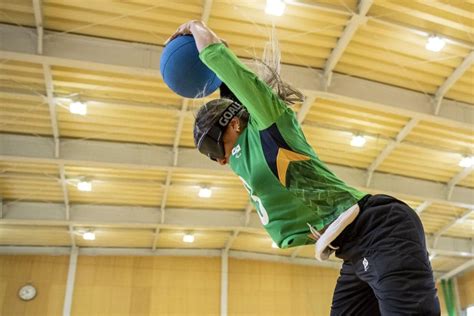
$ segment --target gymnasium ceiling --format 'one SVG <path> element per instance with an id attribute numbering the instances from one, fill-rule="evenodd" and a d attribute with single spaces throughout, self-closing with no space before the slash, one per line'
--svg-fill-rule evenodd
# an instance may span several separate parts
<path id="1" fill-rule="evenodd" d="M 192 19 L 203 19 L 243 59 L 260 58 L 275 23 L 282 55 L 282 77 L 306 93 L 307 100 L 294 108 L 310 143 L 324 162 L 348 183 L 368 192 L 393 194 L 409 203 L 420 215 L 425 227 L 434 268 L 440 276 L 472 266 L 474 255 L 474 169 L 458 166 L 463 156 L 473 155 L 474 89 L 474 1 L 425 0 L 409 1 L 356 1 L 352 0 L 287 1 L 285 15 L 272 18 L 264 13 L 265 1 L 225 1 L 221 0 L 157 1 L 0 0 L 0 193 L 2 200 L 0 227 L 0 244 L 6 246 L 70 246 L 179 252 L 183 249 L 229 250 L 231 254 L 261 258 L 267 255 L 289 262 L 308 262 L 313 255 L 312 247 L 282 250 L 271 248 L 271 241 L 264 232 L 239 180 L 228 169 L 209 163 L 193 149 L 192 133 L 193 113 L 205 100 L 185 100 L 174 94 L 165 86 L 159 73 L 159 56 L 164 41 L 180 24 Z M 429 35 L 437 35 L 447 40 L 444 49 L 436 53 L 424 49 Z M 78 100 L 87 103 L 88 112 L 85 116 L 70 114 L 68 104 Z M 363 134 L 368 141 L 362 149 L 349 145 L 353 134 Z M 81 192 L 75 187 L 80 179 L 92 180 L 92 192 Z M 210 199 L 198 198 L 200 186 L 209 187 L 214 191 Z M 96 241 L 83 240 L 82 233 L 88 229 L 96 231 Z M 197 239 L 191 244 L 182 243 L 182 236 L 192 231 Z"/>

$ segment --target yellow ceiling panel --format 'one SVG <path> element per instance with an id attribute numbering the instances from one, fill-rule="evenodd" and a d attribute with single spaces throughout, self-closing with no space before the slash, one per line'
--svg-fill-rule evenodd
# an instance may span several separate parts
<path id="1" fill-rule="evenodd" d="M 138 4 L 146 6 L 155 5 L 160 8 L 172 9 L 178 12 L 198 14 L 202 11 L 202 0 L 191 0 L 175 2 L 170 2 L 166 1 L 157 3 L 153 0 L 130 0 L 126 3 Z M 55 1 L 61 1 L 57 0 Z"/>
<path id="2" fill-rule="evenodd" d="M 32 1 L 26 0 L 15 0 L 5 1 L 5 0 L 0 3 L 0 22 L 4 23 L 22 25 L 28 25 L 33 26 L 35 25 L 35 21 L 33 8 Z"/>
<path id="3" fill-rule="evenodd" d="M 0 70 L 0 79 L 3 83 L 3 81 L 10 81 L 14 84 L 18 84 L 18 88 L 22 88 L 35 87 L 41 87 L 41 85 L 44 85 L 44 81 L 43 74 L 39 73 L 37 74 L 33 74 L 28 72 L 15 70 L 5 69 L 5 68 Z M 43 89 L 39 90 L 42 91 Z"/>
<path id="4" fill-rule="evenodd" d="M 114 247 L 125 248 L 129 247 L 134 248 L 151 248 L 154 238 L 154 229 L 129 229 L 107 228 L 93 228 L 96 239 L 94 240 L 83 240 L 82 233 L 90 227 L 75 227 L 75 241 L 77 246 L 82 247 Z"/>
<path id="5" fill-rule="evenodd" d="M 473 129 L 450 126 L 432 122 L 424 121 L 420 121 L 407 136 L 404 140 L 409 142 L 455 152 L 462 153 L 468 153 L 474 151 L 474 131 Z"/>
<path id="6" fill-rule="evenodd" d="M 308 25 L 312 26 L 320 24 L 323 27 L 325 22 L 327 26 L 338 25 L 344 25 L 347 21 L 346 16 L 349 14 L 342 14 L 320 10 L 317 6 L 311 7 L 311 3 L 316 1 L 305 1 L 309 6 L 287 5 L 285 10 L 285 14 L 283 18 L 275 19 L 264 13 L 266 5 L 265 0 L 247 1 L 232 2 L 224 0 L 213 1 L 212 16 L 223 17 L 245 20 L 249 22 L 255 22 L 266 25 L 271 25 L 273 21 L 279 28 L 297 29 L 299 30 L 303 29 Z M 332 5 L 337 6 L 342 9 L 342 5 L 348 5 L 352 6 L 357 1 L 353 0 L 347 1 L 343 4 L 328 0 L 330 1 L 317 1 L 318 5 L 325 2 Z M 236 12 L 233 17 L 231 12 Z M 310 23 L 305 25 L 304 21 Z"/>
<path id="7" fill-rule="evenodd" d="M 469 216 L 468 215 L 467 220 L 474 221 L 474 212 L 471 212 Z"/>
<path id="8" fill-rule="evenodd" d="M 45 86 L 42 66 L 37 64 L 22 62 L 17 62 L 15 61 L 2 59 L 0 63 L 0 87 L 17 92 L 19 92 L 30 95 L 35 95 L 40 96 L 45 94 Z"/>
<path id="9" fill-rule="evenodd" d="M 387 144 L 387 140 L 373 137 L 366 137 L 366 145 L 362 148 L 352 147 L 350 144 L 353 134 L 345 131 L 338 131 L 305 125 L 304 126 L 304 131 L 308 141 L 313 147 L 316 153 L 324 162 L 346 165 L 353 167 L 366 168 L 372 163 Z"/>
<path id="10" fill-rule="evenodd" d="M 317 123 L 324 127 L 351 131 L 356 132 L 365 132 L 369 134 L 381 135 L 387 137 L 395 137 L 404 125 L 408 122 L 409 118 L 405 116 L 392 114 L 352 104 L 343 103 L 331 100 L 317 99 L 306 116 L 305 122 L 310 123 Z"/>
<path id="11" fill-rule="evenodd" d="M 52 135 L 52 130 L 48 104 L 40 96 L 34 95 L 24 95 L 4 92 L 0 92 L 0 131 L 25 134 L 26 133 L 40 135 Z"/>
<path id="12" fill-rule="evenodd" d="M 283 38 L 287 38 L 289 34 L 284 32 L 300 32 L 305 31 L 309 33 L 318 34 L 334 37 L 339 37 L 347 21 L 347 17 L 343 15 L 325 12 L 317 10 L 301 10 L 293 6 L 287 6 L 288 9 L 283 19 L 275 19 L 265 13 L 265 1 L 259 0 L 257 5 L 254 3 L 246 1 L 233 3 L 222 1 L 218 1 L 213 5 L 210 22 L 210 26 L 218 30 L 234 32 L 237 30 L 241 33 L 249 34 L 251 36 L 261 36 L 268 37 L 271 32 L 272 22 L 276 25 L 278 32 Z M 307 12 L 312 11 L 312 15 Z"/>
<path id="13" fill-rule="evenodd" d="M 420 91 L 426 93 L 433 93 L 437 87 L 435 84 L 428 84 L 422 83 L 409 78 L 414 75 L 413 72 L 407 71 L 396 66 L 391 66 L 388 64 L 379 64 L 369 68 L 354 66 L 353 61 L 346 62 L 342 60 L 338 63 L 337 70 L 342 73 L 347 74 L 355 77 L 359 77 L 400 87 Z M 391 71 L 386 73 L 380 73 L 378 69 L 388 69 Z"/>
<path id="14" fill-rule="evenodd" d="M 184 171 L 179 170 L 172 173 L 172 184 L 189 185 L 201 185 L 213 187 L 214 186 L 231 187 L 235 187 L 239 188 L 243 186 L 242 182 L 237 176 L 232 173 L 228 171 L 224 171 L 214 172 L 212 174 L 208 173 L 205 174 L 192 172 L 183 170 Z"/>
<path id="15" fill-rule="evenodd" d="M 474 104 L 474 95 L 473 97 L 472 93 L 464 93 L 453 90 L 450 90 L 446 97 L 456 101 L 459 101 L 464 102 L 470 104 Z"/>
<path id="16" fill-rule="evenodd" d="M 19 173 L 11 174 L 8 173 L 0 177 L 0 194 L 4 200 L 38 201 L 50 202 L 63 201 L 63 196 L 61 187 L 57 178 L 53 175 L 49 175 L 17 174 Z"/>
<path id="17" fill-rule="evenodd" d="M 404 88 L 411 89 L 427 93 L 434 93 L 439 85 L 443 83 L 442 79 L 434 81 L 432 76 L 425 74 L 421 74 L 403 67 L 385 62 L 368 61 L 363 58 L 361 58 L 349 55 L 345 55 L 338 64 L 337 70 L 342 73 L 348 74 L 352 76 L 364 78 L 385 83 Z"/>
<path id="18" fill-rule="evenodd" d="M 67 82 L 71 81 L 78 82 L 90 83 L 92 84 L 116 87 L 131 87 L 135 89 L 141 89 L 143 92 L 159 90 L 169 90 L 159 77 L 140 75 L 133 75 L 113 72 L 86 70 L 82 69 L 57 66 L 53 67 L 53 75 L 61 81 Z"/>
<path id="19" fill-rule="evenodd" d="M 438 87 L 444 82 L 444 78 L 441 76 L 435 77 L 433 74 L 417 69 L 416 63 L 410 64 L 398 63 L 388 58 L 380 60 L 367 58 L 371 56 L 362 50 L 361 55 L 355 54 L 351 54 L 348 50 L 345 54 L 343 58 L 341 58 L 341 64 L 348 64 L 361 69 L 360 73 L 355 75 L 362 77 L 367 77 L 364 75 L 380 74 L 396 76 L 407 79 L 407 84 L 410 84 L 416 90 L 420 90 L 424 92 L 433 92 L 432 87 Z M 444 71 L 449 74 L 449 69 Z M 433 72 L 437 69 L 433 69 L 431 71 Z M 422 89 L 424 86 L 426 89 Z"/>
<path id="20" fill-rule="evenodd" d="M 133 135 L 131 129 L 122 128 L 119 133 L 112 130 L 99 132 L 95 131 L 74 130 L 70 130 L 62 129 L 62 136 L 74 138 L 86 139 L 90 139 L 107 140 L 121 142 L 131 142 L 153 144 L 158 144 L 163 143 L 163 137 L 158 136 L 142 135 Z M 170 134 L 168 138 L 171 138 Z"/>
<path id="21" fill-rule="evenodd" d="M 41 77 L 42 79 L 43 73 L 43 68 L 41 64 L 12 60 L 4 59 L 0 59 L 0 71 L 3 72 L 9 71 L 12 74 L 18 73 L 18 76 L 22 75 L 26 77 L 26 76 Z"/>
<path id="22" fill-rule="evenodd" d="M 398 86 L 427 93 L 434 93 L 437 89 L 462 61 L 468 53 L 468 49 L 449 46 L 439 53 L 430 52 L 425 49 L 426 37 L 419 35 L 413 34 L 405 30 L 401 30 L 393 26 L 387 26 L 370 18 L 368 23 L 357 31 L 337 66 L 336 71 L 387 83 Z"/>
<path id="23" fill-rule="evenodd" d="M 382 163 L 378 169 L 379 171 L 430 180 L 443 182 L 447 183 L 456 174 L 459 169 L 458 165 L 458 155 L 456 154 L 420 147 L 405 143 L 401 143 L 392 152 Z"/>
<path id="24" fill-rule="evenodd" d="M 194 142 L 193 134 L 194 122 L 194 115 L 187 115 L 184 121 L 181 135 L 179 145 L 183 147 L 195 147 Z"/>
<path id="25" fill-rule="evenodd" d="M 67 105 L 65 101 L 62 106 L 58 107 L 58 123 L 61 136 L 72 137 L 126 141 L 172 145 L 175 136 L 178 117 L 176 111 L 169 109 L 162 109 L 158 107 L 144 106 L 130 106 L 119 104 L 115 104 L 113 101 L 103 102 L 89 101 L 87 105 L 88 114 L 84 116 L 72 114 L 66 109 Z"/>
<path id="26" fill-rule="evenodd" d="M 65 166 L 66 178 L 78 178 L 83 177 L 95 179 L 100 180 L 112 180 L 128 179 L 150 181 L 154 181 L 158 183 L 164 183 L 166 178 L 167 172 L 163 170 L 137 169 L 112 168 L 96 167 L 73 166 Z"/>
<path id="27" fill-rule="evenodd" d="M 369 18 L 367 24 L 360 27 L 358 31 L 349 46 L 354 43 L 360 43 L 366 45 L 371 48 L 375 48 L 387 52 L 399 53 L 402 57 L 407 56 L 430 63 L 437 65 L 443 65 L 454 69 L 460 64 L 464 57 L 469 53 L 469 49 L 456 45 L 446 45 L 441 52 L 434 52 L 430 51 L 425 48 L 427 37 L 417 32 L 411 32 L 406 29 L 397 27 L 397 24 L 388 25 L 384 23 L 384 19 L 376 20 Z"/>
<path id="28" fill-rule="evenodd" d="M 293 6 L 288 6 L 285 18 L 276 20 L 277 30 L 277 35 L 282 53 L 282 61 L 286 63 L 305 65 L 316 67 L 322 67 L 331 50 L 334 46 L 348 20 L 345 15 L 330 13 L 309 8 L 303 9 Z M 213 5 L 209 26 L 221 37 L 228 41 L 233 50 L 241 57 L 261 58 L 265 43 L 270 39 L 272 19 L 264 13 L 265 1 L 260 1 L 256 3 L 248 2 L 233 3 L 217 2 Z M 239 33 L 234 32 L 239 29 Z"/>
<path id="29" fill-rule="evenodd" d="M 193 185 L 194 186 L 188 185 L 172 184 L 170 187 L 169 193 L 166 204 L 168 208 L 194 208 L 234 210 L 244 210 L 248 202 L 248 195 L 243 187 L 244 186 L 215 186 L 211 185 L 212 195 L 210 198 L 200 198 L 198 195 L 200 188 L 199 184 Z"/>
<path id="30" fill-rule="evenodd" d="M 17 92 L 20 92 L 29 95 L 36 95 L 40 97 L 45 94 L 45 85 L 42 65 L 38 64 L 1 59 L 0 62 L 0 86 L 4 88 L 9 88 Z M 16 98 L 22 98 L 21 95 Z"/>
<path id="31" fill-rule="evenodd" d="M 421 217 L 425 229 L 425 233 L 431 234 L 435 234 L 445 227 L 447 225 L 451 223 L 454 219 L 458 217 L 466 211 L 464 208 L 455 207 L 437 203 L 433 203 L 435 204 L 430 205 L 426 210 L 422 212 Z M 458 224 L 454 225 L 457 226 Z"/>
<path id="32" fill-rule="evenodd" d="M 0 161 L 0 173 L 10 173 L 33 174 L 39 174 L 51 176 L 59 179 L 59 170 L 58 166 L 54 164 L 40 163 L 33 163 L 18 161 L 19 162 L 7 161 Z"/>
<path id="33" fill-rule="evenodd" d="M 352 42 L 347 48 L 345 52 L 352 55 L 357 56 L 365 57 L 375 61 L 384 62 L 390 61 L 391 63 L 405 67 L 406 69 L 418 71 L 418 72 L 435 76 L 449 76 L 452 72 L 455 65 L 451 66 L 440 63 L 435 60 L 431 61 L 431 60 L 422 59 L 416 56 L 403 55 L 398 52 L 381 49 L 381 47 L 374 47 L 356 42 Z M 449 59 L 450 60 L 456 60 L 453 58 Z"/>
<path id="34" fill-rule="evenodd" d="M 162 44 L 176 29 L 179 25 L 187 21 L 200 18 L 202 7 L 202 3 L 186 4 L 179 3 L 165 4 L 166 1 L 141 3 L 137 2 L 110 2 L 104 1 L 92 2 L 48 0 L 44 4 L 45 26 L 59 31 L 68 32 L 140 42 Z"/>
<path id="35" fill-rule="evenodd" d="M 284 249 L 274 248 L 272 246 L 272 241 L 270 237 L 266 234 L 260 234 L 240 233 L 235 240 L 232 245 L 231 249 L 234 250 L 247 251 L 261 253 L 272 254 L 286 256 L 290 256 L 295 249 L 295 248 Z"/>
<path id="36" fill-rule="evenodd" d="M 157 243 L 157 248 L 189 248 L 212 249 L 220 249 L 224 248 L 226 243 L 229 239 L 231 235 L 231 232 L 219 231 L 207 231 L 191 229 L 187 230 L 186 229 L 180 230 L 167 230 L 164 229 L 159 232 Z M 195 239 L 193 243 L 187 243 L 183 241 L 183 236 L 188 233 L 192 233 L 194 235 Z"/>
<path id="37" fill-rule="evenodd" d="M 369 12 L 369 15 L 378 16 L 382 16 L 387 19 L 424 29 L 427 29 L 457 38 L 469 42 L 473 42 L 472 38 L 469 34 L 474 33 L 474 28 L 472 24 L 472 16 L 467 15 L 470 11 L 472 14 L 474 7 L 470 4 L 465 4 L 456 8 L 458 10 L 446 9 L 446 6 L 432 5 L 432 1 L 408 1 L 410 0 L 396 1 L 376 1 Z"/>
<path id="38" fill-rule="evenodd" d="M 474 66 L 470 66 L 472 67 L 464 73 L 453 85 L 447 92 L 445 97 L 450 99 L 459 100 L 472 104 L 474 104 L 474 91 L 473 87 L 474 81 Z"/>
<path id="39" fill-rule="evenodd" d="M 56 93 L 69 95 L 76 94 L 83 97 L 99 97 L 107 99 L 123 99 L 140 102 L 158 103 L 165 104 L 172 104 L 176 105 L 180 104 L 182 99 L 165 86 L 161 79 L 154 77 L 141 77 L 105 72 L 94 72 L 70 68 L 56 67 L 53 69 L 54 87 Z"/>
<path id="40" fill-rule="evenodd" d="M 454 219 L 451 217 L 439 215 L 435 215 L 425 214 L 422 213 L 421 217 L 425 232 L 425 234 L 431 234 L 435 235 L 436 234 Z"/>
<path id="41" fill-rule="evenodd" d="M 92 192 L 87 192 L 79 191 L 76 186 L 78 180 L 71 180 L 70 178 L 68 189 L 70 203 L 108 204 L 115 205 L 119 205 L 156 206 L 160 206 L 163 188 L 163 184 L 155 181 L 140 181 L 110 180 L 100 180 L 92 179 Z"/>
<path id="42" fill-rule="evenodd" d="M 428 214 L 445 215 L 453 217 L 456 217 L 464 213 L 466 210 L 465 208 L 457 207 L 450 205 L 443 204 L 439 203 L 433 203 L 424 211 Z"/>
<path id="43" fill-rule="evenodd" d="M 459 238 L 474 238 L 474 221 L 472 220 L 464 220 L 463 222 L 457 223 L 450 228 L 445 234 L 447 236 Z"/>
<path id="44" fill-rule="evenodd" d="M 440 256 L 436 256 L 432 259 L 431 264 L 434 271 L 442 271 L 446 272 L 450 271 L 463 264 L 469 259 L 467 258 L 454 257 Z"/>
<path id="45" fill-rule="evenodd" d="M 472 188 L 474 187 L 474 174 L 472 171 L 470 174 L 457 184 L 459 185 L 457 186 L 462 186 Z"/>
<path id="46" fill-rule="evenodd" d="M 70 246 L 70 238 L 67 227 L 45 226 L 0 225 L 0 244 L 5 245 L 34 246 Z"/>

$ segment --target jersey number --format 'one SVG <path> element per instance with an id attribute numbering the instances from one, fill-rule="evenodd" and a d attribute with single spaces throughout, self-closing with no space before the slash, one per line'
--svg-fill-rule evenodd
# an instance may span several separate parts
<path id="1" fill-rule="evenodd" d="M 254 202 L 256 205 L 257 214 L 258 214 L 261 221 L 263 225 L 267 225 L 269 222 L 269 218 L 266 210 L 260 198 L 255 195 L 252 194 L 252 189 L 246 182 L 242 177 L 239 177 L 242 181 L 246 190 L 247 190 L 251 198 Z"/>

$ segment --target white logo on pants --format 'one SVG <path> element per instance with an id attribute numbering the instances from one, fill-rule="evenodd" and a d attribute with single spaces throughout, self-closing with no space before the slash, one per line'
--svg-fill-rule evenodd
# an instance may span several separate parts
<path id="1" fill-rule="evenodd" d="M 367 272 L 369 265 L 369 264 L 368 260 L 364 257 L 363 262 L 362 262 L 364 267 L 364 271 Z"/>

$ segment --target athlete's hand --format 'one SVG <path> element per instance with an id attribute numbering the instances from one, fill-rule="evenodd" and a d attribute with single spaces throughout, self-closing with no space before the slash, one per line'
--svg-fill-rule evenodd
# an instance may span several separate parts
<path id="1" fill-rule="evenodd" d="M 171 41 L 177 37 L 183 35 L 192 34 L 195 40 L 197 49 L 200 52 L 206 47 L 211 44 L 216 43 L 224 43 L 228 47 L 227 43 L 219 38 L 212 30 L 208 28 L 206 24 L 202 21 L 196 20 L 192 20 L 179 26 L 175 33 L 174 33 L 165 41 L 164 45 L 166 45 Z"/>
<path id="2" fill-rule="evenodd" d="M 164 45 L 167 45 L 170 41 L 179 36 L 182 35 L 192 34 L 192 32 L 191 28 L 192 24 L 199 23 L 205 26 L 204 22 L 197 20 L 191 20 L 179 26 L 175 32 L 165 41 Z"/>

